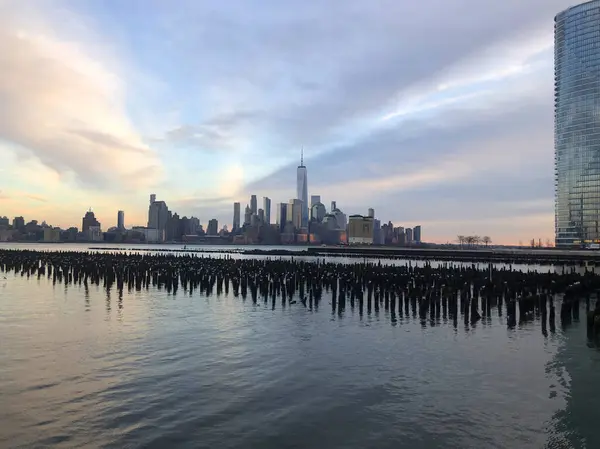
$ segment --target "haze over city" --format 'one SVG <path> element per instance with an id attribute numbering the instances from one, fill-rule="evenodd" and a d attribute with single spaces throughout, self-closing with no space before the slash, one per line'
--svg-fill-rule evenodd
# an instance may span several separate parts
<path id="1" fill-rule="evenodd" d="M 458 234 L 490 235 L 497 244 L 554 238 L 553 63 L 553 16 L 576 2 L 565 0 L 535 0 L 475 1 L 409 0 L 332 2 L 266 1 L 258 9 L 251 2 L 157 1 L 0 1 L 0 95 L 2 99 L 0 118 L 0 205 L 2 214 L 41 220 L 66 228 L 80 223 L 83 213 L 91 206 L 100 222 L 115 226 L 117 210 L 126 210 L 128 225 L 147 223 L 149 193 L 154 192 L 182 214 L 231 225 L 234 200 L 245 206 L 251 193 L 284 203 L 295 196 L 297 167 L 302 146 L 308 173 L 309 194 L 320 194 L 325 203 L 334 200 L 350 215 L 374 208 L 382 221 L 425 226 L 429 242 L 454 241 Z"/>

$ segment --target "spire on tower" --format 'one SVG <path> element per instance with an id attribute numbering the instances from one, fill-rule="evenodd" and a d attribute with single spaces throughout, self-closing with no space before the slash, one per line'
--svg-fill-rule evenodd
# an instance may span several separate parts
<path id="1" fill-rule="evenodd" d="M 301 148 L 301 162 L 300 166 L 304 166 L 303 161 L 303 145 Z"/>

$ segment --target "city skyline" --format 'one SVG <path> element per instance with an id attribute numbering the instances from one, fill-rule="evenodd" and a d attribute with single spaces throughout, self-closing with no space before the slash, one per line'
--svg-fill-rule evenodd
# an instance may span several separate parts
<path id="1" fill-rule="evenodd" d="M 428 241 L 454 241 L 458 234 L 490 235 L 499 244 L 554 237 L 553 121 L 553 16 L 578 2 L 564 0 L 504 1 L 485 8 L 476 0 L 465 0 L 458 5 L 438 0 L 385 2 L 377 5 L 350 1 L 341 8 L 328 3 L 270 2 L 247 21 L 249 4 L 237 3 L 207 5 L 200 2 L 182 3 L 177 9 L 155 2 L 139 10 L 126 2 L 56 1 L 29 3 L 1 0 L 0 8 L 3 31 L 0 40 L 6 68 L 0 78 L 6 114 L 0 114 L 0 215 L 45 221 L 64 228 L 80 224 L 82 214 L 91 205 L 103 226 L 116 226 L 117 210 L 126 211 L 127 227 L 147 224 L 147 192 L 154 192 L 179 214 L 199 217 L 204 226 L 213 218 L 232 228 L 232 202 L 239 201 L 243 210 L 250 194 L 273 199 L 272 224 L 276 205 L 296 196 L 298 149 L 304 146 L 304 160 L 310 171 L 309 193 L 320 193 L 325 204 L 336 199 L 347 214 L 364 213 L 371 207 L 383 221 L 425 227 Z"/>

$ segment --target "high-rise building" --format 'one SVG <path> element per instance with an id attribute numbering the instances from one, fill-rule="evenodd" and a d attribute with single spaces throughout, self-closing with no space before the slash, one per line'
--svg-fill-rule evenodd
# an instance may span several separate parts
<path id="1" fill-rule="evenodd" d="M 348 243 L 353 244 L 372 244 L 374 239 L 374 221 L 372 217 L 365 217 L 361 215 L 353 215 L 349 217 L 348 226 Z"/>
<path id="2" fill-rule="evenodd" d="M 165 236 L 167 233 L 167 227 L 172 216 L 165 202 L 163 201 L 156 201 L 156 195 L 152 194 L 150 202 L 148 216 L 148 228 L 152 229 L 156 229 L 164 231 Z"/>
<path id="3" fill-rule="evenodd" d="M 24 230 L 25 226 L 25 224 L 24 217 L 20 216 L 19 217 L 15 217 L 13 220 L 13 229 L 21 231 Z"/>
<path id="4" fill-rule="evenodd" d="M 244 225 L 246 225 L 246 226 L 251 224 L 251 220 L 252 214 L 251 208 L 247 205 L 245 209 L 245 214 Z"/>
<path id="5" fill-rule="evenodd" d="M 257 196 L 255 195 L 251 195 L 250 204 L 251 214 L 257 214 L 258 209 L 257 202 Z"/>
<path id="6" fill-rule="evenodd" d="M 326 214 L 325 206 L 321 203 L 319 202 L 315 202 L 311 207 L 311 220 L 320 223 L 322 222 Z"/>
<path id="7" fill-rule="evenodd" d="M 369 208 L 368 211 L 368 217 L 372 218 L 376 218 L 375 217 L 374 209 L 373 208 Z"/>
<path id="8" fill-rule="evenodd" d="M 410 228 L 406 228 L 405 231 L 405 242 L 408 246 L 409 245 L 413 243 L 413 230 Z"/>
<path id="9" fill-rule="evenodd" d="M 210 236 L 214 236 L 218 235 L 218 223 L 217 219 L 212 219 L 208 221 L 207 234 Z"/>
<path id="10" fill-rule="evenodd" d="M 237 231 L 240 227 L 241 211 L 241 206 L 239 202 L 234 202 L 233 209 L 234 207 L 233 216 L 233 231 Z"/>
<path id="11" fill-rule="evenodd" d="M 271 223 L 271 199 L 267 197 L 264 197 L 263 200 L 264 219 L 264 223 L 268 225 L 272 224 Z"/>
<path id="12" fill-rule="evenodd" d="M 258 211 L 258 215 L 257 213 L 259 223 L 264 224 L 265 222 L 265 213 L 264 209 L 260 208 Z"/>
<path id="13" fill-rule="evenodd" d="M 415 226 L 413 230 L 413 238 L 415 243 L 421 243 L 421 226 L 419 225 L 417 226 Z"/>
<path id="14" fill-rule="evenodd" d="M 600 21 L 600 0 L 593 0 L 567 9 L 559 13 L 555 18 L 555 193 L 555 242 L 557 246 L 576 246 L 600 241 L 600 155 L 600 33 L 597 28 Z"/>
<path id="15" fill-rule="evenodd" d="M 302 226 L 302 216 L 303 204 L 301 200 L 297 199 L 290 199 L 287 208 L 287 221 L 292 223 L 295 229 L 300 229 Z"/>
<path id="16" fill-rule="evenodd" d="M 302 200 L 301 211 L 301 227 L 307 227 L 309 214 L 308 213 L 308 202 L 307 179 L 307 170 L 304 165 L 303 158 L 303 149 L 301 155 L 301 164 L 297 168 L 297 199 Z"/>
<path id="17" fill-rule="evenodd" d="M 287 212 L 288 204 L 286 203 L 278 203 L 276 209 L 276 223 L 278 226 L 278 228 L 282 233 L 283 231 L 287 222 Z"/>
<path id="18" fill-rule="evenodd" d="M 117 228 L 122 231 L 125 230 L 124 217 L 124 211 L 120 210 L 118 211 Z"/>
<path id="19" fill-rule="evenodd" d="M 311 210 L 313 206 L 318 203 L 321 203 L 321 199 L 320 195 L 311 195 L 310 204 L 310 206 Z"/>
<path id="20" fill-rule="evenodd" d="M 337 209 L 336 201 L 331 201 L 331 206 L 330 213 L 334 213 L 332 212 Z"/>
<path id="21" fill-rule="evenodd" d="M 82 232 L 84 232 L 88 231 L 90 227 L 101 229 L 101 225 L 96 219 L 94 214 L 91 209 L 85 214 L 85 215 L 82 220 Z"/>

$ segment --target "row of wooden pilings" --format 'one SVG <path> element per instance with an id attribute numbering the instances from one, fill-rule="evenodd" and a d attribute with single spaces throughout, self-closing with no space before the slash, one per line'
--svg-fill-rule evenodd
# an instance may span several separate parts
<path id="1" fill-rule="evenodd" d="M 505 312 L 507 325 L 511 327 L 533 320 L 541 320 L 543 329 L 555 330 L 555 302 L 560 304 L 560 323 L 564 326 L 579 318 L 579 301 L 585 301 L 589 322 L 594 330 L 595 317 L 599 315 L 597 328 L 600 334 L 600 310 L 589 307 L 600 288 L 600 277 L 591 271 L 581 274 L 568 270 L 561 272 L 527 272 L 488 266 L 445 263 L 434 266 L 426 262 L 422 267 L 409 264 L 403 266 L 369 262 L 345 263 L 328 262 L 320 259 L 312 261 L 288 259 L 242 259 L 227 255 L 223 257 L 198 257 L 193 255 L 81 252 L 46 252 L 23 250 L 0 250 L 0 271 L 18 276 L 50 279 L 53 284 L 100 286 L 109 293 L 115 287 L 121 298 L 124 291 L 138 291 L 154 288 L 175 295 L 179 294 L 212 296 L 232 293 L 234 297 L 250 298 L 255 303 L 260 302 L 285 305 L 300 304 L 310 309 L 317 309 L 325 299 L 333 312 L 342 313 L 348 308 L 369 313 L 383 310 L 391 314 L 392 320 L 408 316 L 427 322 L 453 321 L 455 326 L 460 318 L 469 325 L 490 317 L 493 309 L 502 317 Z"/>

